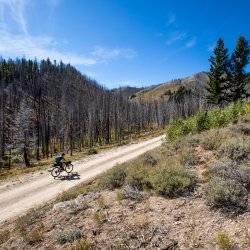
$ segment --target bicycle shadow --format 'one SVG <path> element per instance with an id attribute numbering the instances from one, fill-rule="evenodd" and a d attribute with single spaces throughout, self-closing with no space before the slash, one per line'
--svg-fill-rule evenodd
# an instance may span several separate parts
<path id="1" fill-rule="evenodd" d="M 80 176 L 78 172 L 70 172 L 72 173 L 68 173 L 67 175 L 61 175 L 58 177 L 56 178 L 59 180 L 65 181 L 64 180 L 68 181 L 79 180 L 80 178 Z"/>

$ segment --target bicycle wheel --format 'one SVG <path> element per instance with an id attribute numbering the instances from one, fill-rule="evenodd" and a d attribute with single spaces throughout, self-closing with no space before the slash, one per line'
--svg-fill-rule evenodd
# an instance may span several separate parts
<path id="1" fill-rule="evenodd" d="M 57 167 L 53 167 L 52 171 L 51 169 L 51 174 L 54 178 L 59 176 L 60 174 L 60 169 Z"/>
<path id="2" fill-rule="evenodd" d="M 65 169 L 66 172 L 68 173 L 72 172 L 73 168 L 73 165 L 71 164 L 66 164 Z"/>

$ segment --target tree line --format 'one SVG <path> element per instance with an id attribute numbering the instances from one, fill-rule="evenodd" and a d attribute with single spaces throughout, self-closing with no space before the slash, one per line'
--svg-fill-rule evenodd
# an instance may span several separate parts
<path id="1" fill-rule="evenodd" d="M 27 60 L 23 58 L 14 60 L 0 59 L 0 166 L 10 166 L 16 163 L 22 162 L 29 167 L 33 161 L 38 161 L 43 158 L 48 158 L 59 152 L 69 152 L 80 151 L 88 147 L 112 143 L 120 143 L 131 135 L 156 128 L 163 128 L 172 116 L 188 116 L 200 108 L 200 96 L 190 94 L 171 98 L 167 103 L 163 101 L 144 102 L 132 101 L 125 98 L 120 94 L 115 94 L 81 73 L 71 65 L 62 63 L 52 62 L 48 59 L 39 62 L 35 60 Z"/>
<path id="2" fill-rule="evenodd" d="M 225 104 L 229 102 L 233 102 L 250 97 L 246 87 L 249 82 L 249 74 L 246 73 L 245 69 L 249 62 L 249 58 L 250 50 L 249 44 L 245 37 L 240 36 L 237 41 L 234 49 L 230 57 L 228 50 L 225 46 L 223 39 L 219 38 L 213 51 L 213 55 L 209 58 L 210 64 L 209 80 L 207 88 L 208 93 L 207 96 L 207 101 L 211 104 L 220 106 Z"/>

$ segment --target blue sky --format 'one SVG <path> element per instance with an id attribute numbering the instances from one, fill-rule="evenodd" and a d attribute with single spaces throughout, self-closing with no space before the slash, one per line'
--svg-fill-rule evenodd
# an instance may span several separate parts
<path id="1" fill-rule="evenodd" d="M 250 20 L 249 15 L 250 1 L 246 0 L 182 0 L 177 1 L 159 0 L 42 0 L 0 0 L 0 55 L 7 58 L 21 57 L 42 59 L 49 57 L 53 60 L 68 62 L 75 66 L 82 72 L 95 79 L 100 83 L 110 88 L 124 85 L 143 86 L 164 82 L 172 79 L 190 75 L 194 73 L 208 69 L 208 58 L 218 37 L 222 37 L 227 47 L 232 50 L 238 36 L 243 35 L 250 40 Z"/>

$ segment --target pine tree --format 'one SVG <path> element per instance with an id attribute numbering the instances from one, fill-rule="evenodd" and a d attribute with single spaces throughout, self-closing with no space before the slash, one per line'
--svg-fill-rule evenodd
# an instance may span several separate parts
<path id="1" fill-rule="evenodd" d="M 209 62 L 210 60 L 210 65 L 209 80 L 207 88 L 206 88 L 208 92 L 207 97 L 208 102 L 215 105 L 221 105 L 225 99 L 224 90 L 228 77 L 229 69 L 229 60 L 228 51 L 229 50 L 224 47 L 224 41 L 220 38 L 219 38 L 213 52 L 214 55 L 210 57 Z"/>
<path id="2" fill-rule="evenodd" d="M 246 65 L 249 63 L 249 58 L 250 48 L 248 43 L 246 39 L 242 36 L 237 40 L 236 46 L 233 52 L 231 60 L 231 77 L 229 82 L 228 83 L 227 88 L 228 94 L 227 92 L 227 97 L 229 101 L 236 101 L 244 98 L 248 95 L 246 90 L 247 78 L 248 76 L 245 70 Z"/>

